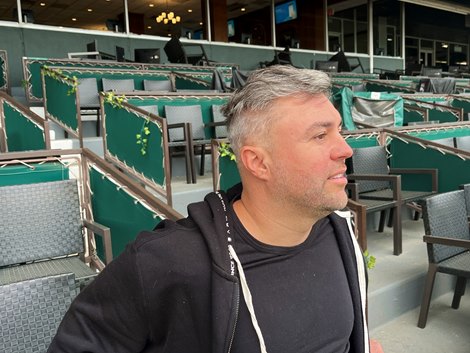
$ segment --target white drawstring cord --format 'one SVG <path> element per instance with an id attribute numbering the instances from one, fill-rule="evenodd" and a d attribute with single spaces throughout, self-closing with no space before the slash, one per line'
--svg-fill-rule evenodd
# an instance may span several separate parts
<path id="1" fill-rule="evenodd" d="M 241 283 L 242 291 L 248 310 L 250 314 L 253 325 L 259 340 L 261 353 L 267 353 L 265 343 L 255 314 L 254 309 L 252 298 L 243 269 L 242 265 L 232 245 L 228 245 L 229 252 L 231 256 L 235 261 L 237 265 L 238 270 Z"/>

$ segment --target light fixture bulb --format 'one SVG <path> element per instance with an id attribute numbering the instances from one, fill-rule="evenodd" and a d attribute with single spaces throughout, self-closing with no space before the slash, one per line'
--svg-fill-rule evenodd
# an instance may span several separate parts
<path id="1" fill-rule="evenodd" d="M 174 18 L 174 13 L 173 12 L 169 12 L 168 15 L 168 19 L 171 20 Z"/>
<path id="2" fill-rule="evenodd" d="M 159 23 L 162 21 L 162 20 L 161 16 L 157 16 L 159 17 L 156 17 L 156 22 Z"/>
<path id="3" fill-rule="evenodd" d="M 177 22 L 180 22 L 181 18 L 180 16 L 177 16 L 175 17 Z"/>
<path id="4" fill-rule="evenodd" d="M 163 21 L 165 25 L 166 24 L 168 23 L 168 19 L 166 18 L 165 17 Z"/>
<path id="5" fill-rule="evenodd" d="M 171 18 L 172 24 L 176 24 L 177 22 L 176 18 L 173 18 L 172 20 Z"/>
<path id="6" fill-rule="evenodd" d="M 161 14 L 162 18 L 166 18 L 167 15 L 166 12 L 162 12 Z"/>

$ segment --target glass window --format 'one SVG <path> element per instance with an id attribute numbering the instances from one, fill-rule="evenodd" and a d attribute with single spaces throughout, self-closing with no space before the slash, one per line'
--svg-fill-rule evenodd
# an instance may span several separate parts
<path id="1" fill-rule="evenodd" d="M 398 39 L 400 36 L 401 25 L 400 14 L 400 2 L 393 0 L 378 0 L 373 3 L 373 30 L 374 34 L 373 38 L 374 44 L 374 55 L 396 56 L 400 56 L 400 50 L 401 44 Z"/>
<path id="2" fill-rule="evenodd" d="M 467 45 L 457 44 L 451 44 L 449 53 L 450 59 L 450 65 L 455 66 L 467 66 L 468 64 L 467 51 L 468 50 Z"/>
<path id="3" fill-rule="evenodd" d="M 336 51 L 340 48 L 347 52 L 366 53 L 368 52 L 368 37 L 367 14 L 367 5 L 356 6 L 348 2 L 332 2 L 328 7 L 327 11 L 328 15 L 328 29 L 329 51 Z"/>
<path id="4" fill-rule="evenodd" d="M 266 46 L 272 46 L 271 13 L 272 9 L 270 0 L 261 0 L 263 1 L 249 2 L 227 1 L 227 33 L 228 41 L 231 42 Z M 215 17 L 215 14 L 210 15 Z"/>
<path id="5" fill-rule="evenodd" d="M 11 21 L 18 22 L 17 7 L 17 1 L 15 0 L 3 0 L 1 1 L 0 2 L 0 20 L 5 21 Z"/>
<path id="6" fill-rule="evenodd" d="M 436 66 L 444 68 L 444 71 L 447 71 L 447 67 L 449 63 L 449 43 L 445 42 L 436 42 L 436 57 L 435 62 Z"/>
<path id="7" fill-rule="evenodd" d="M 121 32 L 125 31 L 124 24 L 124 4 L 122 0 L 101 0 L 94 3 L 72 0 L 50 1 L 51 0 L 37 1 L 21 0 L 23 19 L 24 22 L 47 25 L 107 31 L 117 31 Z"/>

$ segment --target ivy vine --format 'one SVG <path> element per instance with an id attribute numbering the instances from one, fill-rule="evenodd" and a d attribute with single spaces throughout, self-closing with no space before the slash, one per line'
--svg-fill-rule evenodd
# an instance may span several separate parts
<path id="1" fill-rule="evenodd" d="M 104 101 L 108 103 L 113 107 L 119 109 L 123 108 L 123 107 L 122 103 L 125 102 L 125 97 L 124 95 L 118 96 L 113 93 L 115 92 L 105 92 L 104 95 Z"/>
<path id="2" fill-rule="evenodd" d="M 50 69 L 48 66 L 44 65 L 41 69 L 45 76 L 48 76 L 55 80 L 63 82 L 72 87 L 67 91 L 67 95 L 69 95 L 73 94 L 77 92 L 78 86 L 78 78 L 75 76 L 71 77 L 65 77 L 61 69 Z"/>
<path id="3" fill-rule="evenodd" d="M 150 135 L 149 122 L 150 122 L 149 118 L 146 118 L 142 126 L 140 133 L 136 134 L 136 140 L 137 145 L 140 145 L 140 151 L 143 156 L 147 155 L 148 141 L 148 136 Z"/>
<path id="4" fill-rule="evenodd" d="M 376 262 L 376 258 L 370 254 L 368 250 L 365 250 L 363 253 L 364 259 L 365 257 L 365 262 L 369 270 L 375 267 Z"/>
<path id="5" fill-rule="evenodd" d="M 232 149 L 231 148 L 229 143 L 220 143 L 218 147 L 218 151 L 219 151 L 221 157 L 229 157 L 231 161 L 236 161 L 236 157 Z"/>

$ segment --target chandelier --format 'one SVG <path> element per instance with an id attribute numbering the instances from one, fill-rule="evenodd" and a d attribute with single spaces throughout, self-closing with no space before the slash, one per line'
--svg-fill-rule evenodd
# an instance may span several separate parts
<path id="1" fill-rule="evenodd" d="M 159 23 L 163 22 L 165 24 L 172 23 L 170 24 L 175 24 L 181 21 L 181 17 L 179 16 L 175 16 L 174 12 L 170 11 L 170 12 L 161 11 L 163 12 L 158 16 L 156 18 L 156 22 Z M 166 2 L 166 7 L 168 10 L 168 0 Z"/>

